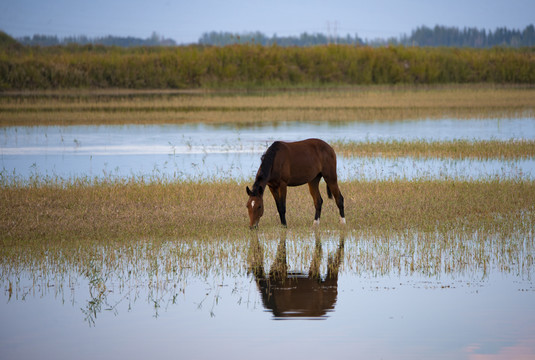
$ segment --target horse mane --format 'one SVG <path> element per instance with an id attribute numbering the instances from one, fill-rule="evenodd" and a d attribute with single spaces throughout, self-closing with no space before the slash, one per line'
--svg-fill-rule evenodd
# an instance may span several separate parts
<path id="1" fill-rule="evenodd" d="M 252 190 L 253 194 L 257 194 L 260 183 L 267 182 L 270 176 L 274 161 L 276 155 L 280 148 L 281 143 L 279 141 L 275 141 L 265 152 L 261 158 L 261 164 L 256 177 Z"/>

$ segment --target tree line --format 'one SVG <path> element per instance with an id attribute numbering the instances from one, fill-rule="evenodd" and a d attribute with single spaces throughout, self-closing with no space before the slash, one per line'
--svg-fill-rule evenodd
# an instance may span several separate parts
<path id="1" fill-rule="evenodd" d="M 534 25 L 529 25 L 523 31 L 512 29 L 503 28 L 498 28 L 494 31 L 487 31 L 483 29 L 469 28 L 460 29 L 455 27 L 437 26 L 433 28 L 422 26 L 413 31 L 409 37 L 402 37 L 400 43 L 404 45 L 431 46 L 464 47 L 484 48 L 498 46 L 522 47 L 535 46 L 535 29 Z"/>
<path id="2" fill-rule="evenodd" d="M 223 32 L 211 32 L 205 33 L 199 38 L 198 44 L 205 45 L 223 46 L 235 44 L 253 43 L 265 46 L 276 44 L 280 46 L 309 46 L 333 44 L 379 46 L 396 45 L 413 46 L 448 47 L 461 47 L 486 48 L 498 46 L 515 47 L 524 47 L 535 46 L 535 28 L 532 24 L 522 30 L 502 28 L 498 28 L 494 31 L 474 28 L 462 28 L 441 26 L 437 25 L 433 28 L 422 26 L 412 31 L 410 35 L 402 35 L 398 38 L 393 37 L 385 39 L 380 38 L 372 39 L 362 39 L 358 34 L 342 36 L 329 36 L 321 33 L 311 34 L 305 32 L 298 36 L 279 36 L 275 34 L 270 37 L 260 32 L 239 33 Z"/>
<path id="3" fill-rule="evenodd" d="M 276 45 L 281 46 L 313 46 L 330 44 L 380 46 L 395 45 L 411 46 L 488 48 L 497 46 L 514 47 L 524 47 L 535 46 L 535 28 L 532 24 L 527 26 L 522 30 L 502 27 L 492 30 L 479 29 L 471 27 L 462 28 L 442 26 L 438 25 L 434 27 L 421 26 L 412 31 L 410 35 L 403 34 L 398 38 L 390 38 L 362 39 L 358 34 L 342 36 L 333 36 L 320 33 L 312 34 L 305 32 L 297 36 L 280 36 L 276 34 L 269 36 L 259 31 L 242 33 L 222 32 L 215 31 L 203 33 L 196 44 L 212 46 L 224 46 L 238 44 L 258 44 L 264 46 Z M 151 36 L 145 39 L 133 37 L 125 37 L 111 36 L 91 38 L 86 36 L 75 36 L 60 38 L 56 36 L 40 35 L 27 36 L 16 39 L 23 45 L 36 46 L 52 46 L 73 44 L 86 45 L 90 44 L 97 45 L 126 47 L 145 46 L 177 46 L 176 41 L 162 36 L 154 32 Z"/>
<path id="4" fill-rule="evenodd" d="M 153 31 L 151 36 L 145 39 L 130 36 L 126 37 L 114 36 L 97 37 L 93 38 L 84 35 L 78 36 L 72 36 L 60 38 L 56 35 L 42 35 L 36 34 L 32 36 L 26 36 L 16 39 L 22 44 L 28 46 L 63 46 L 72 44 L 85 45 L 99 45 L 125 47 L 150 46 L 177 46 L 177 43 L 173 40 L 162 36 Z"/>

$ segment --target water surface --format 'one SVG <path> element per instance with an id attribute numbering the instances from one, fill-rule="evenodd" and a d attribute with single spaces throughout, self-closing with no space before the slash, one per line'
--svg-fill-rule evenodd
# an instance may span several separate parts
<path id="1" fill-rule="evenodd" d="M 2 261 L 2 274 L 0 346 L 4 359 L 25 358 L 61 359 L 174 357 L 203 359 L 253 357 L 263 359 L 274 357 L 265 347 L 272 347 L 297 359 L 320 359 L 325 358 L 470 359 L 486 356 L 508 359 L 535 356 L 535 285 L 533 281 L 533 234 L 518 233 L 507 237 L 497 234 L 447 235 L 401 234 L 386 238 L 366 235 L 341 235 L 325 233 L 319 237 L 276 238 L 254 237 L 245 242 L 184 243 L 170 241 L 158 246 L 149 242 L 135 242 L 127 248 L 97 246 L 83 262 L 71 261 L 51 251 L 46 258 L 29 254 L 24 262 Z M 176 255 L 189 249 L 200 257 L 213 256 L 208 263 Z M 194 251 L 200 245 L 203 255 Z"/>
<path id="2" fill-rule="evenodd" d="M 0 168 L 4 176 L 18 176 L 24 178 L 37 175 L 62 178 L 97 177 L 165 177 L 175 179 L 204 179 L 223 178 L 246 179 L 253 177 L 260 163 L 260 156 L 274 140 L 286 140 L 291 141 L 313 137 L 318 137 L 328 141 L 424 140 L 429 141 L 444 141 L 456 139 L 487 140 L 535 139 L 535 122 L 527 117 L 521 119 L 431 120 L 379 122 L 319 123 L 293 122 L 257 127 L 236 128 L 229 126 L 187 125 L 155 125 L 10 127 L 3 130 L 4 134 L 0 142 Z M 533 179 L 535 175 L 535 159 L 482 161 L 474 160 L 425 159 L 346 158 L 340 157 L 339 171 L 341 180 L 361 179 L 424 178 L 454 178 L 473 179 L 498 177 L 505 178 L 524 178 Z"/>

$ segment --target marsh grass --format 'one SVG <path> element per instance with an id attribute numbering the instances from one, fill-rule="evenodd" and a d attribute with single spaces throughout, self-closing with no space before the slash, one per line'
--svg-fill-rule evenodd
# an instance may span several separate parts
<path id="1" fill-rule="evenodd" d="M 31 186 L 4 185 L 0 192 L 0 234 L 4 245 L 25 241 L 49 241 L 96 240 L 101 241 L 150 238 L 185 239 L 242 238 L 248 234 L 245 184 L 231 181 L 223 181 L 216 183 L 187 182 L 149 183 L 138 181 L 116 181 L 108 182 L 95 180 L 92 184 L 43 184 Z M 441 181 L 402 181 L 352 182 L 340 184 L 346 201 L 347 230 L 402 231 L 408 229 L 423 231 L 446 230 L 460 228 L 471 230 L 484 228 L 501 229 L 532 224 L 535 211 L 535 184 L 531 181 L 514 180 L 464 181 L 445 180 Z M 314 209 L 307 187 L 291 188 L 288 194 L 287 215 L 289 228 L 309 231 L 313 219 Z M 265 200 L 266 210 L 260 224 L 261 230 L 272 230 L 280 227 L 275 205 L 269 196 Z M 321 226 L 338 229 L 337 211 L 333 201 L 327 201 L 324 185 L 320 185 L 325 199 Z"/>
<path id="2" fill-rule="evenodd" d="M 60 92 L 44 93 L 17 93 L 0 96 L 0 126 L 27 125 L 73 125 L 96 124 L 155 123 L 193 123 L 200 122 L 212 124 L 258 125 L 289 121 L 381 121 L 448 117 L 457 118 L 532 117 L 535 106 L 535 89 L 529 88 L 476 86 L 454 87 L 415 87 L 401 88 L 373 87 L 302 92 L 298 91 L 244 94 L 228 94 L 224 92 L 212 92 L 191 94 L 162 92 L 159 96 L 152 93 L 129 93 L 119 92 L 118 96 L 102 95 L 98 92 L 83 92 L 78 96 Z"/>
<path id="3" fill-rule="evenodd" d="M 510 140 L 506 141 L 490 140 L 471 141 L 467 140 L 439 141 L 426 141 L 422 140 L 406 141 L 391 140 L 393 141 L 361 142 L 336 142 L 332 144 L 338 154 L 346 156 L 377 157 L 385 157 L 394 158 L 401 157 L 428 158 L 446 158 L 461 159 L 465 158 L 484 159 L 514 159 L 531 158 L 535 157 L 535 140 Z"/>

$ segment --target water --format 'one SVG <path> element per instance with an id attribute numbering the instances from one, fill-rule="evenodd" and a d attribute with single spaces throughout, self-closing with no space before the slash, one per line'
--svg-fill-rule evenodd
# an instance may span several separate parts
<path id="1" fill-rule="evenodd" d="M 533 281 L 533 236 L 520 233 L 505 237 L 498 235 L 453 236 L 405 234 L 385 238 L 362 235 L 285 238 L 253 238 L 243 246 L 226 242 L 190 244 L 190 248 L 202 246 L 205 253 L 220 254 L 203 265 L 197 260 L 174 255 L 188 248 L 173 241 L 159 247 L 134 241 L 127 251 L 97 245 L 89 263 L 82 264 L 68 256 L 49 253 L 47 257 L 29 255 L 21 264 L 3 265 L 2 288 L 0 295 L 0 347 L 5 359 L 23 358 L 62 359 L 174 357 L 202 359 L 252 357 L 266 359 L 274 357 L 268 347 L 297 359 L 352 358 L 441 359 L 470 359 L 483 356 L 512 359 L 535 356 L 535 285 Z M 282 268 L 280 259 L 286 259 L 286 280 L 282 284 L 274 271 Z M 257 246 L 263 254 L 256 258 L 249 256 Z M 25 265 L 30 258 L 37 267 Z M 266 278 L 271 279 L 270 286 L 266 286 Z M 480 256 L 467 256 L 463 251 Z"/>
<path id="2" fill-rule="evenodd" d="M 422 140 L 441 141 L 456 139 L 485 140 L 535 139 L 535 122 L 528 118 L 516 119 L 457 120 L 451 119 L 390 122 L 318 123 L 294 122 L 259 127 L 237 128 L 228 126 L 188 125 L 159 125 L 11 127 L 5 129 L 0 145 L 0 168 L 4 176 L 28 178 L 35 175 L 64 178 L 95 177 L 165 177 L 175 179 L 207 179 L 221 178 L 248 179 L 254 176 L 259 165 L 261 155 L 274 140 L 285 140 L 292 141 L 312 137 L 318 137 L 328 141 Z M 452 178 L 472 179 L 497 177 L 534 179 L 535 175 L 535 159 L 488 161 L 436 159 L 420 159 L 347 158 L 339 157 L 339 175 L 342 180 L 361 179 L 365 180 L 403 178 Z"/>
<path id="3" fill-rule="evenodd" d="M 82 311 L 92 299 L 81 294 L 77 287 L 73 298 L 60 299 L 50 295 L 43 297 L 28 295 L 24 301 L 2 298 L 0 309 L 3 321 L 0 344 L 4 359 L 27 358 L 55 359 L 130 358 L 134 359 L 176 357 L 189 359 L 238 358 L 253 356 L 260 359 L 273 358 L 266 348 L 275 347 L 276 351 L 296 359 L 322 359 L 334 357 L 342 359 L 369 358 L 422 359 L 428 358 L 467 359 L 483 355 L 506 359 L 520 358 L 521 353 L 532 359 L 535 354 L 535 335 L 534 290 L 522 291 L 522 284 L 514 284 L 514 277 L 473 285 L 464 284 L 460 281 L 416 282 L 403 278 L 393 280 L 388 277 L 363 279 L 348 275 L 339 277 L 335 309 L 325 321 L 273 321 L 274 315 L 263 307 L 254 283 L 246 278 L 222 279 L 215 285 L 190 278 L 187 289 L 174 300 L 164 297 L 158 309 L 144 292 L 134 304 L 129 298 L 118 304 L 113 300 L 102 307 L 110 307 L 95 315 L 95 324 L 89 325 Z M 445 282 L 450 288 L 441 288 Z"/>

